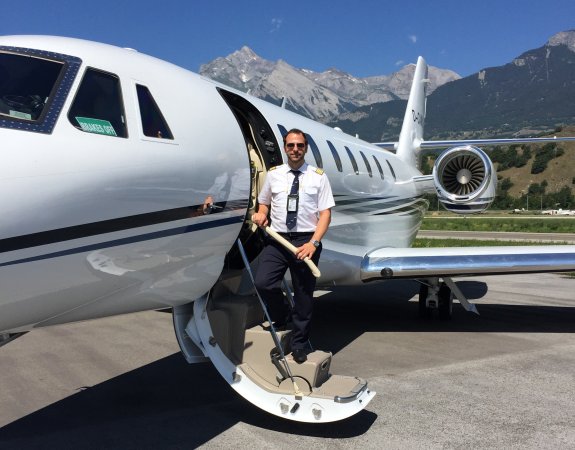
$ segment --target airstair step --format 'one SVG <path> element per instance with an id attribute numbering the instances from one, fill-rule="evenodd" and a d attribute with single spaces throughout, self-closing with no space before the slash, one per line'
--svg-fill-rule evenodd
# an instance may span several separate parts
<path id="1" fill-rule="evenodd" d="M 329 376 L 329 372 L 332 356 L 330 352 L 316 350 L 316 351 L 309 353 L 305 362 L 301 363 L 296 363 L 290 353 L 286 358 L 293 376 L 298 376 L 306 379 L 312 388 L 315 388 L 320 386 L 328 380 Z"/>
<path id="2" fill-rule="evenodd" d="M 367 382 L 357 377 L 333 375 L 319 387 L 313 389 L 313 396 L 333 399 L 339 403 L 346 403 L 355 400 L 367 387 Z"/>

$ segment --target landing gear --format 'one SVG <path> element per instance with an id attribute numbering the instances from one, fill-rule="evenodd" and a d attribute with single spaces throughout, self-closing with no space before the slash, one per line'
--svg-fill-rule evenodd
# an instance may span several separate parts
<path id="1" fill-rule="evenodd" d="M 425 284 L 421 284 L 419 294 L 419 300 L 418 304 L 419 310 L 419 316 L 422 318 L 427 318 L 431 317 L 433 308 L 429 307 L 427 304 L 427 299 L 429 291 L 429 287 Z"/>
<path id="2" fill-rule="evenodd" d="M 421 280 L 419 295 L 418 309 L 420 318 L 429 318 L 433 315 L 433 310 L 438 310 L 440 320 L 449 320 L 452 318 L 453 302 L 454 295 L 450 287 L 444 282 L 439 283 L 439 279 L 432 279 L 428 280 Z"/>
<path id="3" fill-rule="evenodd" d="M 442 320 L 451 320 L 452 316 L 453 302 L 453 298 L 454 296 L 452 291 L 446 283 L 441 283 L 438 293 L 439 304 L 438 306 L 439 318 Z"/>

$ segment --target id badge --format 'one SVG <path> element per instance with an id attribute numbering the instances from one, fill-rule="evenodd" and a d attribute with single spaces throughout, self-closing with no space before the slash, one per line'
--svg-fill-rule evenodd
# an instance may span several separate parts
<path id="1" fill-rule="evenodd" d="M 298 204 L 299 196 L 296 194 L 292 195 L 288 195 L 287 204 L 287 212 L 297 212 L 298 208 Z"/>

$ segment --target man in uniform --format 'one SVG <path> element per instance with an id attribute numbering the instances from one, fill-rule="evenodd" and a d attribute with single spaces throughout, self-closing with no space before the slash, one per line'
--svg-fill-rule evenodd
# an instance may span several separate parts
<path id="1" fill-rule="evenodd" d="M 287 156 L 287 163 L 269 170 L 263 187 L 258 197 L 258 211 L 252 215 L 252 221 L 259 226 L 266 226 L 268 222 L 268 214 L 270 212 L 271 228 L 293 244 L 297 249 L 297 254 L 293 254 L 273 239 L 269 240 L 260 257 L 260 264 L 255 281 L 256 287 L 266 302 L 272 320 L 279 327 L 286 322 L 288 313 L 279 287 L 287 269 L 290 269 L 294 293 L 294 306 L 291 317 L 293 325 L 292 338 L 292 354 L 295 361 L 299 363 L 306 361 L 306 349 L 309 338 L 313 307 L 313 294 L 316 282 L 315 278 L 303 260 L 309 256 L 317 266 L 322 248 L 321 240 L 327 230 L 331 220 L 331 209 L 335 204 L 329 182 L 323 170 L 309 165 L 304 160 L 308 145 L 306 135 L 300 129 L 291 129 L 284 138 L 284 150 Z"/>

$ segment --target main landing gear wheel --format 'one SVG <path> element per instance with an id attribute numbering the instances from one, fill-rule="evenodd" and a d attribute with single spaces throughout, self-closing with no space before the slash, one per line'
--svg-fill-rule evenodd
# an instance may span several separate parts
<path id="1" fill-rule="evenodd" d="M 452 291 L 446 283 L 442 282 L 439 286 L 439 290 L 436 283 L 430 289 L 437 289 L 437 295 L 429 299 L 429 306 L 427 300 L 430 288 L 427 284 L 421 284 L 419 294 L 419 300 L 418 304 L 419 316 L 422 318 L 429 318 L 433 315 L 433 310 L 437 309 L 441 320 L 450 320 L 452 317 L 453 301 L 454 295 Z"/>
<path id="2" fill-rule="evenodd" d="M 441 283 L 440 290 L 439 288 L 438 294 L 439 306 L 438 304 L 439 318 L 442 320 L 451 320 L 452 316 L 453 303 L 453 299 L 454 295 L 452 291 L 446 283 Z"/>

